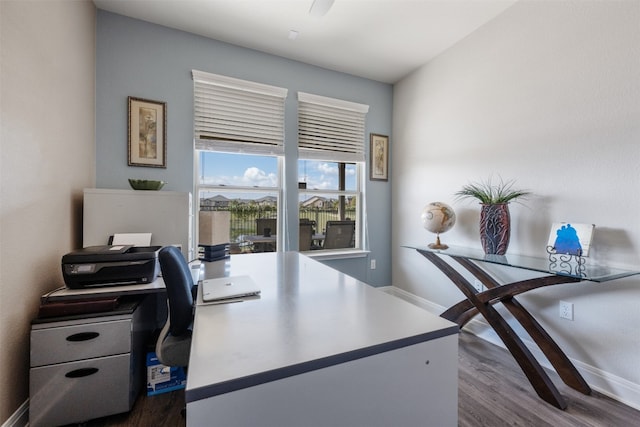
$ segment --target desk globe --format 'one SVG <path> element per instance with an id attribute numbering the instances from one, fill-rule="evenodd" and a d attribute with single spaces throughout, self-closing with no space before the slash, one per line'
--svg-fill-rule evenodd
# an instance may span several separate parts
<path id="1" fill-rule="evenodd" d="M 454 225 L 456 221 L 456 216 L 454 210 L 447 204 L 440 202 L 433 202 L 425 206 L 422 212 L 421 217 L 424 228 L 429 231 L 436 234 L 436 242 L 428 245 L 431 249 L 447 249 L 448 246 L 440 242 L 439 234 L 443 233 L 451 229 Z"/>

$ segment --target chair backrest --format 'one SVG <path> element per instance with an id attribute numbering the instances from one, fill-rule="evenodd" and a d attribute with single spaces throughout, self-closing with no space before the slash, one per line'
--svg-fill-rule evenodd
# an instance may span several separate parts
<path id="1" fill-rule="evenodd" d="M 327 221 L 323 249 L 333 249 L 354 247 L 355 225 L 355 221 L 349 220 L 345 221 Z"/>
<path id="2" fill-rule="evenodd" d="M 168 246 L 161 249 L 158 256 L 161 270 L 166 289 L 169 306 L 169 317 L 170 325 L 169 332 L 174 336 L 179 336 L 187 333 L 193 322 L 193 287 L 194 285 L 189 266 L 180 250 L 174 246 Z"/>
<path id="3" fill-rule="evenodd" d="M 311 223 L 301 223 L 299 226 L 299 251 L 307 251 L 311 249 L 312 238 L 313 234 L 313 227 Z"/>
<path id="4" fill-rule="evenodd" d="M 274 218 L 256 218 L 256 235 L 264 235 L 265 228 L 270 228 L 270 234 L 276 234 L 277 228 L 277 220 Z"/>

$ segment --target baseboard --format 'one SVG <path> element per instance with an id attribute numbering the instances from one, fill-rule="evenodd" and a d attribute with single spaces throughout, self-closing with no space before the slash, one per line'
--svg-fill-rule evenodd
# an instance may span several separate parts
<path id="1" fill-rule="evenodd" d="M 2 425 L 1 427 L 26 427 L 29 425 L 28 418 L 29 403 L 28 398 Z"/>
<path id="2" fill-rule="evenodd" d="M 570 359 L 592 389 L 635 409 L 640 410 L 640 385 L 577 360 Z M 377 288 L 384 292 L 395 296 L 422 308 L 431 313 L 438 315 L 447 308 L 393 286 Z M 464 330 L 500 347 L 505 348 L 504 344 L 482 317 L 476 317 L 465 326 Z M 544 368 L 555 371 L 544 355 L 533 341 L 521 337 L 524 343 Z"/>

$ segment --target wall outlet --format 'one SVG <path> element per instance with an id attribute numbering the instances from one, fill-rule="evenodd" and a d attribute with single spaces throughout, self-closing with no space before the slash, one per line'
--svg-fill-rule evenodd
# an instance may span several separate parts
<path id="1" fill-rule="evenodd" d="M 377 269 L 376 268 L 376 261 L 375 259 L 371 259 L 370 264 L 370 268 L 373 270 Z"/>
<path id="2" fill-rule="evenodd" d="M 485 289 L 483 283 L 478 280 L 474 280 L 474 281 L 473 285 L 477 292 L 483 292 Z"/>
<path id="3" fill-rule="evenodd" d="M 559 301 L 559 314 L 560 318 L 566 319 L 569 320 L 573 320 L 573 303 L 563 301 Z"/>

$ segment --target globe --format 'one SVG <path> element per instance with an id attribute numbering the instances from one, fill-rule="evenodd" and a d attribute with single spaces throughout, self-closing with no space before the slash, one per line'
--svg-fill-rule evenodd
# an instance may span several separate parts
<path id="1" fill-rule="evenodd" d="M 456 219 L 455 211 L 448 205 L 441 202 L 432 202 L 425 206 L 421 214 L 421 218 L 424 228 L 429 231 L 436 234 L 436 242 L 428 245 L 430 248 L 437 249 L 445 249 L 449 247 L 441 243 L 439 235 L 448 231 L 454 226 Z"/>

